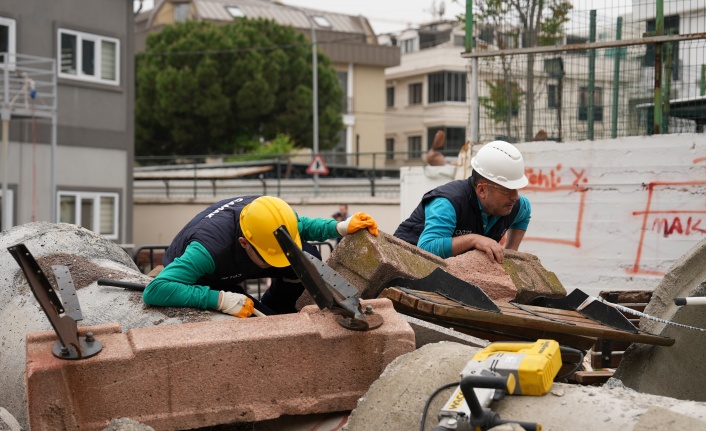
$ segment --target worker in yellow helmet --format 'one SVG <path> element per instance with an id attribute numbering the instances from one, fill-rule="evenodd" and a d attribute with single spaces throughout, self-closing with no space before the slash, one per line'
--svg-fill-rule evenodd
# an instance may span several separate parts
<path id="1" fill-rule="evenodd" d="M 299 217 L 286 202 L 279 198 L 268 196 L 244 196 L 221 201 L 210 206 L 193 218 L 176 236 L 166 251 L 163 260 L 164 269 L 152 280 L 143 292 L 143 301 L 149 305 L 170 306 L 185 306 L 217 310 L 238 317 L 248 317 L 257 309 L 264 314 L 276 314 L 296 312 L 295 303 L 305 288 L 292 269 L 273 232 L 283 224 L 299 248 L 321 259 L 318 249 L 305 241 L 323 241 L 340 237 L 364 229 L 377 236 L 377 224 L 373 218 L 362 211 L 341 222 L 332 219 Z M 246 294 L 241 285 L 244 280 L 270 277 L 273 281 L 259 303 Z"/>

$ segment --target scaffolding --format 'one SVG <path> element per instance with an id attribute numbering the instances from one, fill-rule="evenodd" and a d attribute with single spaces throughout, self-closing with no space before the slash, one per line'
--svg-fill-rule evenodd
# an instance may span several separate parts
<path id="1" fill-rule="evenodd" d="M 2 151 L 0 155 L 0 167 L 2 171 L 2 230 L 8 230 L 12 225 L 11 201 L 8 197 L 9 167 L 8 153 L 9 143 L 9 129 L 10 121 L 14 118 L 36 119 L 43 118 L 51 121 L 51 159 L 50 163 L 51 217 L 52 222 L 56 221 L 57 204 L 56 199 L 56 174 L 57 118 L 57 97 L 56 64 L 55 59 L 21 54 L 4 52 L 0 54 L 0 73 L 2 77 L 2 84 L 0 96 L 0 117 L 2 121 Z"/>

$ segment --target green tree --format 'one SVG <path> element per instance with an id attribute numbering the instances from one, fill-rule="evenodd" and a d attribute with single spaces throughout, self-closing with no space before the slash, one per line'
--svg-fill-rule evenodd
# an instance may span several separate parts
<path id="1" fill-rule="evenodd" d="M 280 134 L 290 136 L 296 146 L 312 147 L 313 140 L 311 46 L 302 34 L 293 29 L 268 20 L 237 19 L 233 23 L 222 25 L 206 22 L 185 22 L 166 27 L 148 37 L 146 50 L 136 60 L 136 154 L 143 155 L 238 154 L 253 150 L 257 142 L 272 140 Z M 342 90 L 329 58 L 319 52 L 318 61 L 319 140 L 321 149 L 332 148 L 337 143 L 342 127 L 341 112 Z"/>
<path id="2" fill-rule="evenodd" d="M 500 79 L 493 81 L 484 81 L 489 89 L 490 97 L 480 97 L 479 102 L 486 110 L 489 117 L 497 123 L 505 122 L 508 125 L 511 117 L 518 114 L 520 103 L 524 94 L 517 82 L 507 81 Z"/>

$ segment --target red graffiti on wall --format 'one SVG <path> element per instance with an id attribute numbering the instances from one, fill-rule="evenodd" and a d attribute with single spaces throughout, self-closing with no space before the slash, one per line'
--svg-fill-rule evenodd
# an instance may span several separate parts
<path id="1" fill-rule="evenodd" d="M 633 211 L 633 215 L 643 215 L 641 232 L 635 261 L 633 267 L 627 270 L 628 273 L 663 276 L 665 272 L 646 269 L 641 267 L 641 261 L 644 248 L 645 236 L 650 232 L 660 233 L 663 237 L 702 235 L 706 233 L 706 224 L 702 224 L 702 214 L 706 215 L 706 210 L 652 210 L 652 204 L 656 189 L 666 187 L 690 187 L 706 185 L 706 181 L 689 181 L 687 182 L 652 182 L 647 185 L 648 195 L 645 211 Z M 706 160 L 706 158 L 694 159 L 694 164 Z"/>
<path id="2" fill-rule="evenodd" d="M 542 169 L 526 168 L 525 173 L 529 181 L 529 185 L 523 190 L 543 193 L 550 192 L 564 192 L 568 191 L 580 193 L 577 211 L 577 218 L 574 232 L 572 237 L 564 238 L 556 238 L 525 236 L 523 241 L 532 241 L 572 246 L 578 248 L 581 246 L 581 233 L 587 188 L 578 184 L 586 184 L 589 180 L 585 177 L 586 169 L 569 168 L 565 170 L 562 164 L 557 164 L 554 168 L 546 169 Z"/>
<path id="3" fill-rule="evenodd" d="M 652 231 L 658 232 L 663 231 L 663 236 L 668 237 L 676 234 L 681 235 L 688 236 L 694 233 L 699 233 L 703 234 L 706 233 L 706 229 L 702 228 L 701 225 L 702 219 L 689 216 L 683 223 L 680 216 L 678 216 L 671 218 L 664 217 L 660 218 L 655 218 L 652 224 Z"/>
<path id="4" fill-rule="evenodd" d="M 529 181 L 530 186 L 554 189 L 561 187 L 562 178 L 561 174 L 562 168 L 562 164 L 557 164 L 555 168 L 550 169 L 546 173 L 542 168 L 535 172 L 534 168 L 526 168 L 525 173 Z M 569 168 L 571 176 L 569 179 L 572 185 L 576 186 L 582 183 L 587 183 L 588 179 L 584 177 L 585 169 L 580 170 L 580 171 L 574 168 Z"/>

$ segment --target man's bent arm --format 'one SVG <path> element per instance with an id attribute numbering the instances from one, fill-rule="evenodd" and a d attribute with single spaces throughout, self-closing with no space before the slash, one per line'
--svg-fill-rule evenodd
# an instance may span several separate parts
<path id="1" fill-rule="evenodd" d="M 193 307 L 204 309 L 216 309 L 218 305 L 219 290 L 212 290 L 207 286 L 196 285 L 197 280 L 204 275 L 212 273 L 215 269 L 215 263 L 205 247 L 197 242 L 191 242 L 187 247 L 183 255 L 175 259 L 160 272 L 155 279 L 150 282 L 143 293 L 143 300 L 146 304 L 162 306 Z"/>

